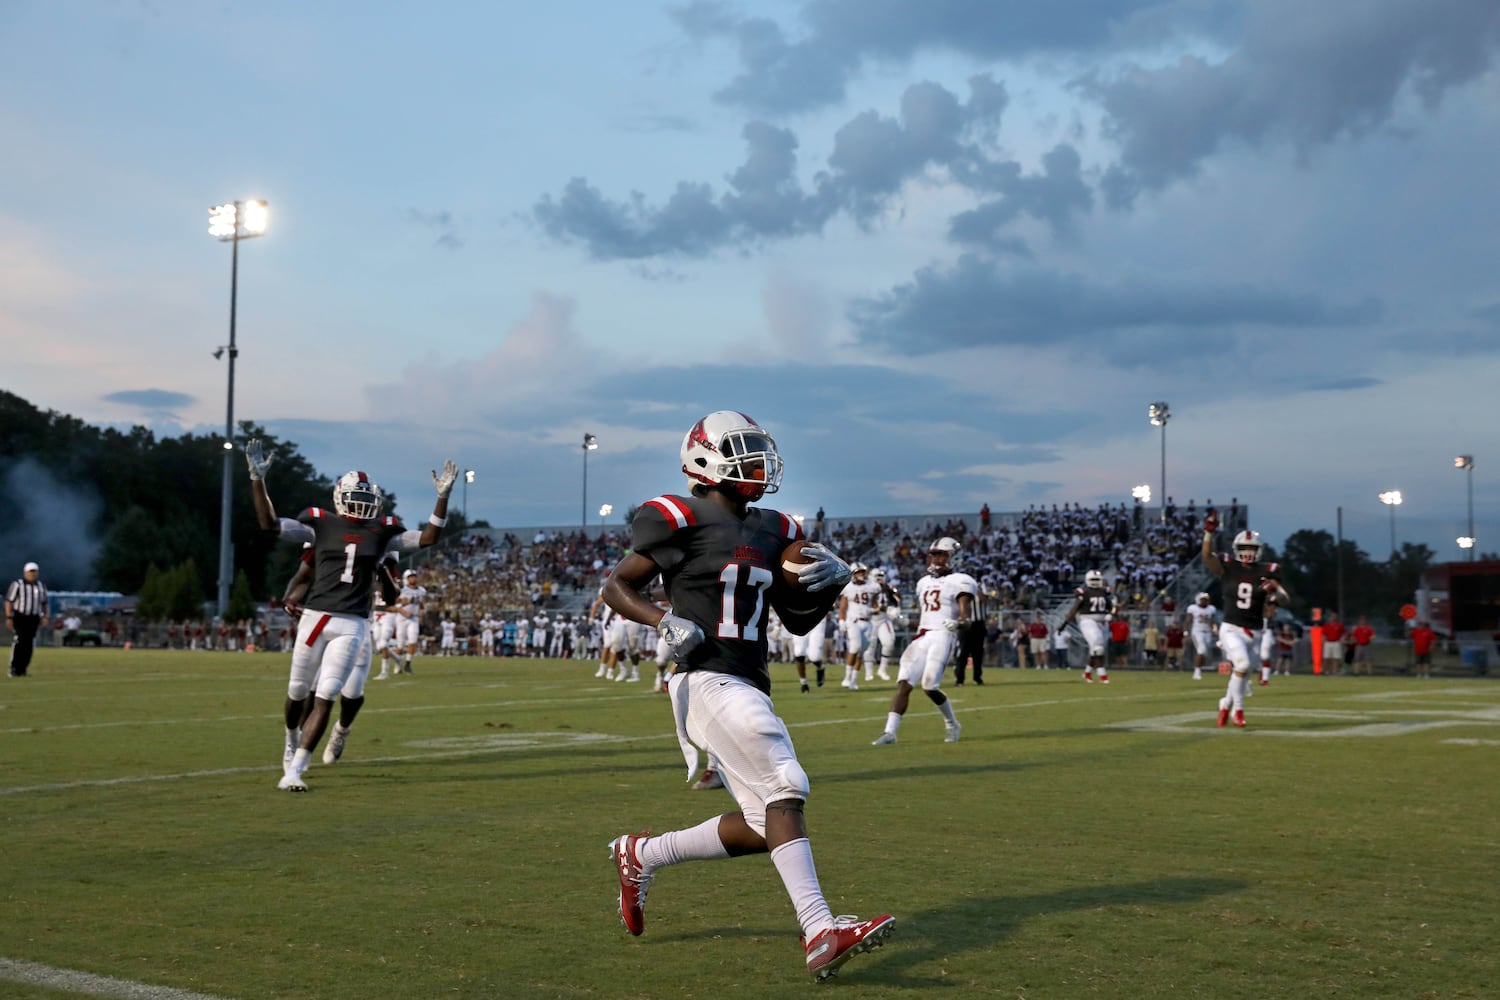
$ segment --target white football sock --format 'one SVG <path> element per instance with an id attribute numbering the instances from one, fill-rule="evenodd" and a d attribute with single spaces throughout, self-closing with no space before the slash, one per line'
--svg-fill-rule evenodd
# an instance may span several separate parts
<path id="1" fill-rule="evenodd" d="M 1247 686 L 1247 677 L 1242 674 L 1235 673 L 1231 675 L 1231 680 L 1229 686 L 1229 693 L 1232 703 L 1232 707 L 1236 710 L 1243 710 L 1244 699 Z"/>
<path id="2" fill-rule="evenodd" d="M 724 859 L 729 855 L 718 834 L 720 817 L 716 816 L 694 827 L 647 838 L 638 846 L 638 856 L 642 865 L 650 872 L 658 868 L 687 861 Z"/>
<path id="3" fill-rule="evenodd" d="M 902 719 L 902 715 L 894 712 L 889 712 L 885 732 L 895 735 L 900 727 Z"/>
<path id="4" fill-rule="evenodd" d="M 951 699 L 943 702 L 936 706 L 949 725 L 957 725 L 953 709 Z"/>
<path id="5" fill-rule="evenodd" d="M 289 773 L 300 775 L 305 772 L 309 765 L 311 754 L 310 750 L 298 747 L 291 764 Z"/>
<path id="6" fill-rule="evenodd" d="M 295 750 L 300 740 L 300 729 L 293 729 L 289 728 L 285 730 L 286 736 L 286 744 L 287 748 Z"/>
<path id="7" fill-rule="evenodd" d="M 805 837 L 781 845 L 771 852 L 771 859 L 776 866 L 791 899 L 804 933 L 809 941 L 833 926 L 833 917 L 829 906 L 821 891 L 814 864 L 810 843 Z"/>

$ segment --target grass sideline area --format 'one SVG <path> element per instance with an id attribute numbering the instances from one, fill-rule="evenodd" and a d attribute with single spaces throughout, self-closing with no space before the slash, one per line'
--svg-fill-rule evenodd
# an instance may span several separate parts
<path id="1" fill-rule="evenodd" d="M 1493 892 L 1500 881 L 1500 684 L 1473 678 L 1279 676 L 1249 699 L 1245 732 L 1214 726 L 1222 677 L 1116 671 L 1108 687 L 1081 684 L 1079 671 L 988 670 L 984 687 L 951 688 L 964 739 L 945 745 L 940 716 L 918 696 L 894 746 L 876 747 L 892 685 L 798 693 L 789 667 L 776 667 L 776 700 L 814 785 L 807 812 L 820 877 L 835 913 L 896 914 L 894 938 L 820 987 L 805 974 L 793 911 L 767 857 L 684 865 L 659 872 L 648 901 L 646 935 L 632 939 L 619 924 L 607 842 L 619 833 L 682 827 L 733 807 L 725 793 L 689 791 L 665 699 L 639 684 L 595 681 L 595 662 L 418 658 L 413 676 L 374 682 L 341 764 L 309 771 L 309 795 L 279 793 L 283 656 L 81 649 L 40 650 L 30 676 L 0 687 L 0 807 L 6 843 L 0 957 L 228 998 L 785 997 L 832 989 L 863 998 L 1294 997 L 1490 998 L 1500 994 L 1493 948 L 1500 922 Z M 78 994 L 0 980 L 0 997 L 53 998 Z"/>

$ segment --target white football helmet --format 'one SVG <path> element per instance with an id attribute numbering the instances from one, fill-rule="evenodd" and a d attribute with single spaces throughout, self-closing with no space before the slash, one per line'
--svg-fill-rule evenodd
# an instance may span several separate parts
<path id="1" fill-rule="evenodd" d="M 871 577 L 875 582 L 883 584 L 886 580 L 886 572 L 880 568 L 876 568 L 871 571 Z"/>
<path id="2" fill-rule="evenodd" d="M 948 536 L 943 536 L 931 543 L 928 550 L 929 556 L 927 571 L 932 575 L 942 575 L 952 569 L 960 551 L 961 547 L 957 540 Z"/>
<path id="3" fill-rule="evenodd" d="M 1090 570 L 1085 573 L 1084 582 L 1086 587 L 1097 588 L 1102 588 L 1105 584 L 1104 574 L 1098 570 Z"/>
<path id="4" fill-rule="evenodd" d="M 773 438 L 750 417 L 740 411 L 723 410 L 713 412 L 696 422 L 684 438 L 681 448 L 682 471 L 688 478 L 689 486 L 733 484 L 733 493 L 748 502 L 777 491 L 782 476 L 782 463 Z"/>
<path id="5" fill-rule="evenodd" d="M 855 561 L 850 564 L 851 577 L 860 575 L 868 572 L 869 568 L 867 565 L 861 562 Z"/>
<path id="6" fill-rule="evenodd" d="M 371 520 L 379 516 L 383 505 L 383 493 L 378 485 L 370 481 L 365 472 L 355 470 L 343 474 L 337 481 L 333 490 L 334 509 L 342 517 L 353 520 Z"/>
<path id="7" fill-rule="evenodd" d="M 1200 605 L 1210 601 L 1211 599 L 1210 595 L 1206 592 L 1199 592 L 1195 599 Z"/>
<path id="8" fill-rule="evenodd" d="M 1251 565 L 1259 561 L 1262 549 L 1262 545 L 1258 532 L 1247 529 L 1234 536 L 1233 545 L 1233 550 L 1238 561 L 1244 565 Z"/>

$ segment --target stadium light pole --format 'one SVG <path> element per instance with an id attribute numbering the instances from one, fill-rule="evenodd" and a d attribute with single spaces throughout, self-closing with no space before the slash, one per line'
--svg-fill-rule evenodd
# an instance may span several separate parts
<path id="1" fill-rule="evenodd" d="M 1473 507 L 1472 476 L 1474 464 L 1474 459 L 1472 455 L 1460 455 L 1455 457 L 1454 462 L 1455 468 L 1466 471 L 1467 483 L 1467 533 L 1465 537 L 1469 542 L 1468 546 L 1463 544 L 1463 539 L 1459 539 L 1460 546 L 1468 550 L 1468 557 L 1471 562 L 1476 558 L 1476 550 L 1474 546 L 1475 535 Z"/>
<path id="2" fill-rule="evenodd" d="M 264 235 L 267 222 L 267 203 L 262 200 L 246 200 L 218 205 L 209 209 L 210 222 L 208 232 L 221 242 L 231 242 L 231 295 L 229 325 L 226 430 L 223 446 L 224 452 L 221 509 L 220 549 L 217 600 L 218 613 L 221 620 L 226 616 L 233 570 L 233 555 L 231 541 L 232 464 L 234 447 L 234 384 L 237 353 L 236 333 L 238 244 L 241 240 Z M 213 355 L 219 359 L 226 349 L 223 345 Z"/>
<path id="3" fill-rule="evenodd" d="M 1152 426 L 1159 426 L 1161 430 L 1161 515 L 1162 522 L 1166 520 L 1167 495 L 1166 490 L 1166 427 L 1171 415 L 1168 402 L 1158 401 L 1150 404 L 1147 412 Z"/>
<path id="4" fill-rule="evenodd" d="M 1388 506 L 1390 513 L 1391 559 L 1394 563 L 1396 556 L 1396 540 L 1394 516 L 1396 507 L 1402 504 L 1403 498 L 1399 490 L 1384 491 L 1378 495 L 1379 500 Z"/>
<path id="5" fill-rule="evenodd" d="M 466 530 L 468 526 L 467 511 L 467 486 L 475 481 L 475 470 L 467 468 L 464 472 L 464 487 L 462 504 L 462 511 Z"/>
<path id="6" fill-rule="evenodd" d="M 587 465 L 589 452 L 598 448 L 597 438 L 594 434 L 584 433 L 582 442 L 583 464 L 582 491 L 582 507 L 581 511 L 582 529 L 586 534 L 587 516 Z"/>

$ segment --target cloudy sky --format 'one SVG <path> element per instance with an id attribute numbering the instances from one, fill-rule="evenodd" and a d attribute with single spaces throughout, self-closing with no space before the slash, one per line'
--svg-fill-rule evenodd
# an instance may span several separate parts
<path id="1" fill-rule="evenodd" d="M 761 2 L 449 4 L 12 0 L 0 5 L 0 301 L 1 385 L 37 404 L 101 424 L 146 423 L 163 434 L 223 428 L 230 250 L 206 234 L 208 206 L 239 197 L 269 201 L 270 233 L 241 246 L 236 413 L 295 441 L 328 474 L 361 467 L 402 497 L 408 515 L 427 509 L 428 471 L 448 455 L 477 472 L 468 510 L 499 525 L 576 524 L 583 512 L 582 435 L 600 439 L 588 462 L 588 517 L 681 487 L 676 452 L 686 427 L 713 408 L 745 409 L 776 435 L 789 469 L 776 505 L 793 512 L 865 515 L 1126 501 L 1140 482 L 1159 492 L 1161 435 L 1145 417 L 1151 400 L 1169 401 L 1167 489 L 1177 500 L 1238 497 L 1273 544 L 1298 527 L 1331 528 L 1342 505 L 1348 531 L 1377 556 L 1389 551 L 1389 519 L 1376 493 L 1402 489 L 1396 532 L 1454 559 L 1467 514 L 1455 453 L 1477 453 L 1473 484 L 1481 547 L 1500 548 L 1500 271 L 1500 72 L 1500 6 L 1492 0 L 771 0 Z"/>

